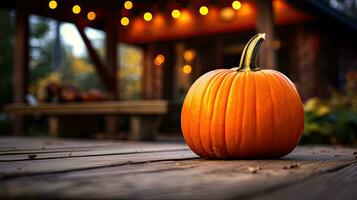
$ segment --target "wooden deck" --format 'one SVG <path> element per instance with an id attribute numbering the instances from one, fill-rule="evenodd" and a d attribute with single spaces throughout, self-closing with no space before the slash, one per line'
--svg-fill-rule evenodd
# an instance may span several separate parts
<path id="1" fill-rule="evenodd" d="M 274 160 L 210 160 L 199 158 L 185 145 L 180 143 L 158 143 L 73 140 L 42 138 L 28 138 L 2 137 L 0 141 L 0 196 L 6 199 L 30 197 L 32 198 L 99 199 L 107 198 L 112 199 L 234 199 L 238 198 L 249 199 L 357 199 L 357 148 L 352 148 L 325 146 L 300 146 L 287 156 L 283 158 Z"/>

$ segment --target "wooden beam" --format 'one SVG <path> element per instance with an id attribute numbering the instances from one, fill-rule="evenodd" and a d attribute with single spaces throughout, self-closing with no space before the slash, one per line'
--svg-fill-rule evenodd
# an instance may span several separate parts
<path id="1" fill-rule="evenodd" d="M 115 81 L 115 75 L 109 72 L 109 71 L 101 61 L 98 55 L 92 45 L 90 41 L 86 35 L 84 31 L 84 26 L 81 25 L 77 23 L 76 26 L 78 30 L 78 31 L 82 38 L 86 46 L 91 59 L 102 82 L 105 87 L 110 94 L 114 89 L 115 91 L 116 85 L 112 85 Z"/>
<path id="2" fill-rule="evenodd" d="M 25 102 L 25 96 L 27 92 L 28 78 L 28 67 L 29 55 L 28 51 L 29 47 L 28 41 L 29 27 L 28 17 L 28 13 L 20 11 L 22 9 L 18 9 L 16 14 L 15 35 L 14 57 L 13 80 L 13 91 L 14 93 L 13 97 L 13 101 L 17 103 Z M 24 134 L 25 128 L 25 121 L 23 116 L 16 116 L 14 123 L 14 135 L 20 135 Z"/>
<path id="3" fill-rule="evenodd" d="M 273 69 L 277 67 L 276 64 L 276 55 L 275 51 L 273 47 L 274 35 L 274 16 L 273 9 L 272 0 L 256 0 L 257 12 L 257 20 L 256 27 L 257 31 L 262 33 L 266 33 L 266 40 L 263 44 L 261 48 L 260 56 L 259 57 L 259 65 L 263 68 L 268 68 Z"/>

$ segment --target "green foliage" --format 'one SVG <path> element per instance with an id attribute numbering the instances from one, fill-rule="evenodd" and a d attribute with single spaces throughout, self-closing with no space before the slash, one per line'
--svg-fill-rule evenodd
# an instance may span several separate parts
<path id="1" fill-rule="evenodd" d="M 304 143 L 321 143 L 344 144 L 357 144 L 357 72 L 350 72 L 347 85 L 346 92 L 342 94 L 334 91 L 331 98 L 323 101 L 317 98 L 310 99 L 304 104 L 305 116 L 305 127 L 303 136 L 301 142 Z"/>
<path id="2" fill-rule="evenodd" d="M 120 63 L 119 64 L 120 68 L 119 68 L 117 76 L 119 80 L 119 91 L 120 99 L 127 99 L 131 100 L 136 99 L 140 99 L 141 95 L 141 81 L 142 73 L 143 54 L 142 50 L 134 46 L 121 43 L 119 49 L 119 55 L 120 53 L 119 59 Z"/>

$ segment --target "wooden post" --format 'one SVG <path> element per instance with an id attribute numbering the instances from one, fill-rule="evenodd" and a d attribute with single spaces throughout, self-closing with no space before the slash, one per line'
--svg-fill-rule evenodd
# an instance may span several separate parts
<path id="1" fill-rule="evenodd" d="M 48 121 L 49 129 L 49 135 L 52 137 L 58 137 L 59 135 L 59 120 L 58 116 L 50 116 L 48 120 L 50 121 Z"/>
<path id="2" fill-rule="evenodd" d="M 28 65 L 29 57 L 28 52 L 29 46 L 28 42 L 29 26 L 28 17 L 28 13 L 22 11 L 18 9 L 16 14 L 15 35 L 14 57 L 13 80 L 13 93 L 14 91 L 13 99 L 15 103 L 20 103 L 25 101 L 25 96 L 27 92 L 28 74 Z M 19 115 L 15 117 L 14 126 L 14 135 L 20 135 L 24 134 L 25 130 L 25 123 L 24 116 L 19 116 Z"/>
<path id="3" fill-rule="evenodd" d="M 302 26 L 298 26 L 293 29 L 294 33 L 291 43 L 290 53 L 291 58 L 291 62 L 290 66 L 294 66 L 294 71 L 298 76 L 298 82 L 297 87 L 303 100 L 306 100 L 312 97 L 317 96 L 326 89 L 318 86 L 321 84 L 321 77 L 319 77 L 319 73 L 320 67 L 318 60 L 320 53 L 320 37 L 318 33 L 311 33 L 304 30 Z"/>
<path id="4" fill-rule="evenodd" d="M 148 44 L 144 49 L 143 66 L 143 70 L 142 89 L 142 98 L 145 99 L 152 99 L 152 89 L 153 91 L 152 84 L 152 66 L 151 62 L 153 58 L 152 52 L 153 44 Z"/>
<path id="5" fill-rule="evenodd" d="M 260 56 L 259 57 L 259 66 L 263 68 L 267 68 L 274 69 L 277 67 L 276 64 L 276 55 L 275 51 L 273 47 L 274 35 L 274 15 L 273 11 L 272 0 L 256 0 L 257 12 L 257 19 L 256 28 L 258 32 L 262 33 L 266 33 L 266 40 L 263 44 L 261 48 Z"/>
<path id="6" fill-rule="evenodd" d="M 110 84 L 113 86 L 111 87 L 110 88 L 110 92 L 109 90 L 111 100 L 117 100 L 119 99 L 118 92 L 117 69 L 117 38 L 118 36 L 116 16 L 113 11 L 113 13 L 111 13 L 107 21 L 106 28 L 106 32 L 107 36 L 106 39 L 106 54 L 107 66 L 107 70 L 111 74 L 113 74 L 113 79 Z M 109 137 L 112 136 L 116 135 L 118 133 L 118 129 L 117 118 L 115 115 L 111 115 L 106 117 L 106 131 Z"/>

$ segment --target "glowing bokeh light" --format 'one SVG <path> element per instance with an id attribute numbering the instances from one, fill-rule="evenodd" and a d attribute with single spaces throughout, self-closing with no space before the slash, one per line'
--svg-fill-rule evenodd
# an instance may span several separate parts
<path id="1" fill-rule="evenodd" d="M 172 17 L 176 19 L 180 18 L 181 14 L 181 11 L 177 9 L 174 9 L 171 13 Z"/>
<path id="2" fill-rule="evenodd" d="M 233 1 L 232 4 L 232 8 L 235 10 L 239 10 L 241 7 L 241 2 L 236 0 L 237 1 Z"/>
<path id="3" fill-rule="evenodd" d="M 154 64 L 157 66 L 161 66 L 165 61 L 165 56 L 161 54 L 159 54 L 155 57 L 154 62 Z"/>
<path id="4" fill-rule="evenodd" d="M 81 7 L 78 5 L 74 5 L 72 8 L 72 12 L 75 14 L 79 14 L 81 11 Z"/>
<path id="5" fill-rule="evenodd" d="M 209 11 L 208 7 L 204 6 L 201 6 L 199 10 L 199 11 L 201 15 L 207 15 Z"/>
<path id="6" fill-rule="evenodd" d="M 49 8 L 52 9 L 56 9 L 57 7 L 57 2 L 55 0 L 51 0 L 49 3 Z"/>
<path id="7" fill-rule="evenodd" d="M 224 7 L 226 8 L 221 9 L 219 14 L 221 19 L 226 21 L 233 20 L 236 14 L 236 12 L 230 7 Z"/>
<path id="8" fill-rule="evenodd" d="M 121 21 L 121 25 L 125 26 L 129 25 L 130 21 L 128 17 L 122 17 L 120 23 Z"/>
<path id="9" fill-rule="evenodd" d="M 133 3 L 130 1 L 125 1 L 124 6 L 125 9 L 129 10 L 133 8 Z"/>
<path id="10" fill-rule="evenodd" d="M 149 12 L 145 12 L 147 13 L 144 13 L 143 17 L 145 21 L 149 21 L 148 22 L 152 20 L 152 14 Z"/>
<path id="11" fill-rule="evenodd" d="M 185 50 L 183 54 L 184 59 L 188 62 L 194 61 L 193 60 L 196 56 L 196 51 L 192 49 L 190 50 Z"/>
<path id="12" fill-rule="evenodd" d="M 189 65 L 187 64 L 183 66 L 182 69 L 183 73 L 188 74 L 190 74 L 192 71 L 192 67 Z"/>
<path id="13" fill-rule="evenodd" d="M 87 19 L 91 21 L 95 20 L 96 16 L 95 12 L 91 11 L 89 13 L 88 11 L 87 18 Z"/>

